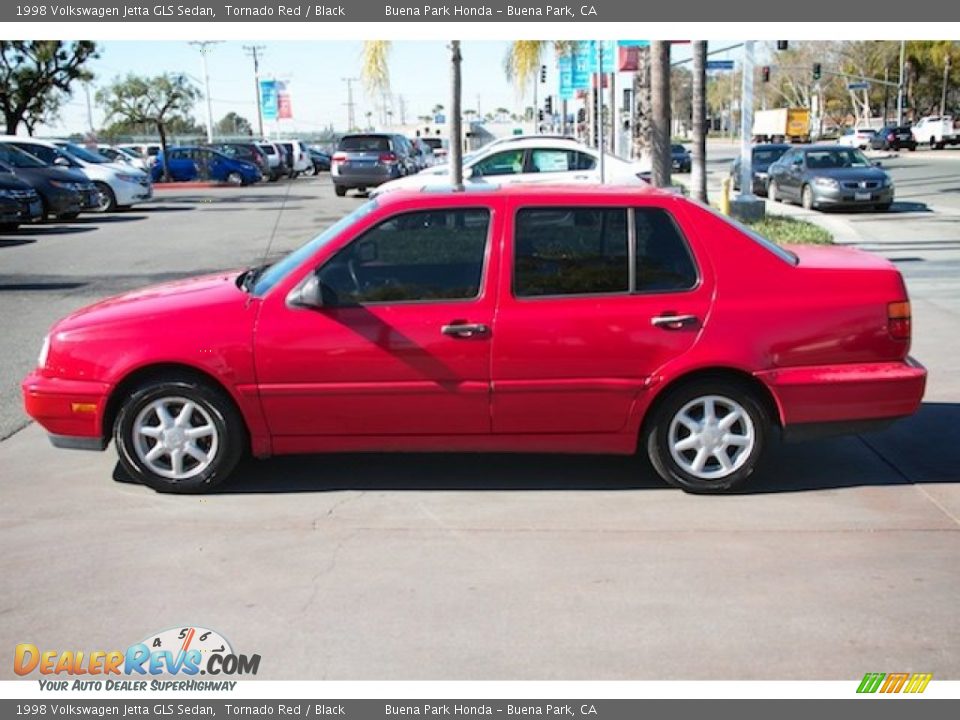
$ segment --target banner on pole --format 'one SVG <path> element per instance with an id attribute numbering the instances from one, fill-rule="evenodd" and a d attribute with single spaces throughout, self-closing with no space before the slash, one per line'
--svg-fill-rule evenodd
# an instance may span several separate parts
<path id="1" fill-rule="evenodd" d="M 570 55 L 563 55 L 558 58 L 558 69 L 559 83 L 558 94 L 561 100 L 572 100 L 574 95 L 573 70 L 573 57 Z"/>
<path id="2" fill-rule="evenodd" d="M 277 82 L 276 85 L 277 90 L 276 94 L 277 100 L 277 119 L 292 119 L 292 107 L 290 95 L 285 82 Z"/>
<path id="3" fill-rule="evenodd" d="M 262 80 L 260 84 L 261 108 L 261 114 L 264 120 L 276 120 L 278 116 L 278 107 L 277 84 L 275 80 Z"/>

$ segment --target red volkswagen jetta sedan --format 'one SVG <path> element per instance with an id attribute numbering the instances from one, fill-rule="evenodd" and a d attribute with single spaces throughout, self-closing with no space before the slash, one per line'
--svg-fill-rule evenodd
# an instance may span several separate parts
<path id="1" fill-rule="evenodd" d="M 45 340 L 37 368 L 22 383 L 26 408 L 59 447 L 104 449 L 113 436 L 124 469 L 158 491 L 202 491 L 225 479 L 247 451 L 260 458 L 276 454 L 350 451 L 493 451 L 631 454 L 642 448 L 665 481 L 692 492 L 728 491 L 748 478 L 773 437 L 819 430 L 849 431 L 907 416 L 919 408 L 926 371 L 910 358 L 910 307 L 902 277 L 890 262 L 859 250 L 821 247 L 781 248 L 706 208 L 676 195 L 632 189 L 533 186 L 472 191 L 396 192 L 367 203 L 273 265 L 160 285 L 97 303 L 56 323 Z"/>

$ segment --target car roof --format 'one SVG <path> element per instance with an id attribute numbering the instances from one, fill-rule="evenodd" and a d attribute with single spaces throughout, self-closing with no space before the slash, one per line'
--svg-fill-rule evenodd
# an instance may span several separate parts
<path id="1" fill-rule="evenodd" d="M 684 196 L 674 192 L 649 186 L 585 185 L 575 184 L 537 184 L 502 185 L 482 184 L 468 186 L 463 190 L 455 190 L 451 187 L 425 186 L 421 188 L 408 188 L 400 189 L 378 196 L 377 201 L 385 204 L 441 196 L 449 197 L 460 196 L 470 200 L 512 197 L 531 197 L 545 199 L 569 199 L 573 201 L 595 198 L 606 198 L 627 200 L 638 197 L 657 197 L 684 200 Z"/>
<path id="2" fill-rule="evenodd" d="M 0 142 L 4 142 L 13 143 L 20 142 L 34 144 L 56 149 L 59 147 L 53 142 L 28 136 L 2 135 L 0 138 Z"/>

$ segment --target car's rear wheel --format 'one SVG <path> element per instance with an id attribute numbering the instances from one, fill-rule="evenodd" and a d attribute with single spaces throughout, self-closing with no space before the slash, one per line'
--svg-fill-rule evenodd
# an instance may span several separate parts
<path id="1" fill-rule="evenodd" d="M 346 195 L 347 189 L 345 186 L 335 185 L 335 192 L 336 196 L 340 197 L 344 197 Z"/>
<path id="2" fill-rule="evenodd" d="M 772 202 L 780 202 L 781 198 L 779 193 L 779 189 L 778 185 L 775 181 L 771 180 L 768 187 L 767 198 Z"/>
<path id="3" fill-rule="evenodd" d="M 117 203 L 115 195 L 110 186 L 102 182 L 95 182 L 96 189 L 98 193 L 98 204 L 96 208 L 98 212 L 111 212 L 117 209 Z"/>
<path id="4" fill-rule="evenodd" d="M 678 387 L 655 410 L 650 422 L 647 438 L 647 451 L 654 469 L 667 483 L 692 493 L 711 493 L 728 491 L 743 483 L 754 471 L 765 449 L 772 424 L 761 402 L 749 388 L 736 382 L 721 380 L 702 380 Z"/>
<path id="5" fill-rule="evenodd" d="M 246 433 L 241 417 L 230 399 L 221 391 L 199 381 L 187 378 L 179 379 L 170 378 L 150 381 L 140 386 L 121 407 L 114 426 L 114 436 L 121 465 L 132 478 L 160 492 L 189 493 L 203 492 L 222 482 L 236 466 L 243 454 L 246 442 Z"/>
<path id="6" fill-rule="evenodd" d="M 244 184 L 244 180 L 243 176 L 240 172 L 234 171 L 227 175 L 226 179 L 229 184 L 239 186 Z"/>
<path id="7" fill-rule="evenodd" d="M 801 199 L 802 207 L 807 210 L 811 210 L 815 209 L 815 204 L 812 190 L 809 185 L 805 185 L 802 190 Z"/>

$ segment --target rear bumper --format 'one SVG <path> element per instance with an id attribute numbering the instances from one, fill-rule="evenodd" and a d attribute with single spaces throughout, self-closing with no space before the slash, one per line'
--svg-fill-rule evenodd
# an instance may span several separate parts
<path id="1" fill-rule="evenodd" d="M 924 393 L 927 373 L 924 367 L 911 358 L 901 362 L 874 363 L 787 368 L 761 372 L 756 375 L 771 391 L 776 401 L 784 427 L 817 423 L 858 423 L 862 421 L 893 419 L 913 414 L 919 407 Z"/>
<path id="2" fill-rule="evenodd" d="M 105 409 L 111 387 L 106 383 L 45 377 L 34 371 L 23 380 L 22 389 L 26 413 L 50 433 L 52 442 L 59 447 L 82 447 L 90 449 L 103 449 L 106 444 L 102 423 Z"/>

